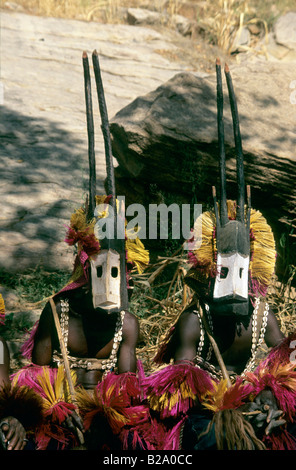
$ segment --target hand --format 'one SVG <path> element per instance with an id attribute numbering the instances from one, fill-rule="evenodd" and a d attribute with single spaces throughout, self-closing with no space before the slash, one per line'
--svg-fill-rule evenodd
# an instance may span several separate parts
<path id="1" fill-rule="evenodd" d="M 81 439 L 81 433 L 84 433 L 84 430 L 83 423 L 79 415 L 74 411 L 72 411 L 71 415 L 66 418 L 65 423 L 67 428 L 72 431 L 74 435 L 78 438 L 79 442 Z"/>
<path id="2" fill-rule="evenodd" d="M 10 416 L 4 419 L 0 422 L 0 427 L 2 432 L 4 436 L 4 440 L 3 444 L 7 450 L 22 450 L 25 446 L 27 441 L 26 438 L 26 432 L 24 428 L 20 422 L 15 418 Z"/>
<path id="3" fill-rule="evenodd" d="M 247 404 L 240 408 L 244 415 L 244 416 L 252 425 L 256 434 L 264 432 L 265 435 L 269 435 L 272 430 L 286 423 L 286 421 L 282 418 L 283 411 L 278 409 L 276 400 L 274 396 L 270 390 L 264 390 L 258 394 L 254 401 Z"/>
<path id="4" fill-rule="evenodd" d="M 65 421 L 68 428 L 74 430 L 72 429 L 77 428 L 82 432 L 84 432 L 84 429 L 82 420 L 78 414 L 74 411 L 72 411 L 70 416 L 67 417 Z"/>

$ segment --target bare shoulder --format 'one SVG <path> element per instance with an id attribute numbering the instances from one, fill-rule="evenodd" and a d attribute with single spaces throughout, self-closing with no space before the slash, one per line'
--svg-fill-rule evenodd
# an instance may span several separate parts
<path id="1" fill-rule="evenodd" d="M 45 330 L 48 334 L 48 332 L 52 326 L 53 322 L 53 319 L 51 307 L 49 302 L 47 302 L 41 313 L 39 321 L 38 329 L 38 333 L 41 333 L 39 332 Z"/>
<path id="2" fill-rule="evenodd" d="M 280 328 L 279 322 L 275 314 L 272 309 L 269 309 L 268 319 L 267 324 L 265 336 L 265 340 L 268 347 L 273 347 L 280 343 L 284 337 L 285 337 Z"/>
<path id="3" fill-rule="evenodd" d="M 196 341 L 199 337 L 200 333 L 200 326 L 198 314 L 195 308 L 189 308 L 183 312 L 179 318 L 178 323 L 177 321 L 176 328 L 178 333 L 180 337 L 187 340 L 191 339 Z"/>
<path id="4" fill-rule="evenodd" d="M 193 361 L 196 355 L 197 347 L 200 337 L 200 330 L 199 319 L 196 309 L 190 307 L 182 313 L 178 320 L 175 326 L 176 327 L 173 335 L 172 340 L 170 347 L 170 357 L 177 361 L 182 361 L 186 360 Z"/>
<path id="5" fill-rule="evenodd" d="M 278 332 L 279 330 L 280 332 L 280 325 L 279 321 L 276 316 L 273 310 L 270 307 L 268 315 L 267 326 L 268 328 Z"/>
<path id="6" fill-rule="evenodd" d="M 40 319 L 41 323 L 45 323 L 48 328 L 49 324 L 50 326 L 54 324 L 54 320 L 52 307 L 50 302 L 48 301 L 45 306 L 41 314 Z M 60 316 L 61 310 L 61 298 L 58 297 L 53 299 L 58 316 Z"/>
<path id="7" fill-rule="evenodd" d="M 125 313 L 123 325 L 123 335 L 127 337 L 134 336 L 138 336 L 139 332 L 139 322 L 137 317 L 130 312 L 129 311 L 125 311 Z"/>

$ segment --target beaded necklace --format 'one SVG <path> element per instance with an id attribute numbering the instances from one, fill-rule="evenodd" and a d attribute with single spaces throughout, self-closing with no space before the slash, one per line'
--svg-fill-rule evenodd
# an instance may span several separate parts
<path id="1" fill-rule="evenodd" d="M 252 338 L 251 355 L 241 376 L 243 376 L 254 369 L 256 356 L 260 345 L 263 343 L 266 330 L 267 322 L 269 311 L 269 304 L 265 302 L 265 306 L 260 330 L 258 338 L 258 314 L 260 303 L 260 298 L 256 298 L 255 302 L 255 306 L 252 317 Z M 193 312 L 196 313 L 198 317 L 200 326 L 200 338 L 195 361 L 198 365 L 205 369 L 214 377 L 222 378 L 222 373 L 215 368 L 215 366 L 209 363 L 213 350 L 212 343 L 210 345 L 205 359 L 202 358 L 202 351 L 204 347 L 205 333 L 201 317 L 198 311 L 196 310 Z M 213 325 L 209 307 L 206 303 L 205 306 L 206 312 L 211 332 L 213 335 Z M 231 378 L 237 376 L 234 373 Z"/>
<path id="2" fill-rule="evenodd" d="M 115 328 L 115 331 L 112 349 L 109 358 L 105 359 L 88 358 L 84 359 L 79 359 L 69 355 L 68 342 L 69 312 L 70 308 L 68 299 L 61 299 L 61 312 L 60 321 L 63 338 L 67 354 L 71 368 L 83 368 L 89 370 L 104 370 L 103 376 L 107 375 L 110 372 L 115 369 L 117 362 L 117 354 L 122 338 L 123 323 L 125 315 L 125 311 L 118 312 L 118 316 Z M 55 350 L 53 356 L 53 361 L 59 363 L 60 361 L 59 354 Z"/>

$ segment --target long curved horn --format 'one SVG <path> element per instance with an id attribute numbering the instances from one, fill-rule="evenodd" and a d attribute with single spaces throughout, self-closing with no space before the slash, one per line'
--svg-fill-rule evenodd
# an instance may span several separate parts
<path id="1" fill-rule="evenodd" d="M 104 138 L 105 152 L 106 161 L 107 177 L 107 188 L 108 194 L 112 195 L 110 202 L 110 204 L 113 208 L 116 222 L 116 193 L 114 172 L 112 150 L 108 115 L 103 86 L 101 75 L 100 66 L 97 52 L 98 51 L 94 50 L 92 56 L 95 78 L 101 118 L 103 138 Z"/>
<path id="2" fill-rule="evenodd" d="M 250 185 L 247 185 L 247 228 L 248 234 L 250 231 L 250 226 L 251 208 L 251 190 Z"/>
<path id="3" fill-rule="evenodd" d="M 237 105 L 231 77 L 228 65 L 225 63 L 225 73 L 228 89 L 230 103 L 233 123 L 234 138 L 235 142 L 237 163 L 237 183 L 238 187 L 237 208 L 237 220 L 244 222 L 245 189 L 244 168 L 243 159 L 243 155 L 241 138 Z"/>
<path id="4" fill-rule="evenodd" d="M 223 112 L 223 90 L 222 85 L 221 64 L 219 59 L 217 59 L 216 64 L 217 90 L 217 119 L 218 135 L 219 155 L 220 177 L 220 202 L 221 206 L 220 209 L 220 213 L 221 225 L 223 226 L 227 223 L 228 219 L 227 203 L 226 190 L 226 178 L 225 155 L 224 133 Z"/>
<path id="5" fill-rule="evenodd" d="M 217 237 L 218 239 L 219 236 L 221 224 L 219 214 L 218 205 L 216 195 L 216 187 L 214 186 L 212 186 L 212 193 L 214 204 L 214 210 L 216 219 L 216 223 Z"/>
<path id="6" fill-rule="evenodd" d="M 89 66 L 88 57 L 86 52 L 84 51 L 82 56 L 84 73 L 84 82 L 85 94 L 86 110 L 88 141 L 89 169 L 89 192 L 87 214 L 87 219 L 90 220 L 93 218 L 95 208 L 96 184 L 96 167 L 95 154 L 94 131 L 93 110 L 92 106 L 91 85 Z"/>
<path id="7" fill-rule="evenodd" d="M 109 122 L 105 97 L 98 56 L 97 51 L 94 49 L 92 56 L 97 92 L 102 126 L 101 125 L 104 140 L 107 176 L 107 192 L 113 196 L 110 201 L 110 205 L 113 207 L 114 221 L 114 236 L 113 240 L 108 239 L 109 247 L 113 247 L 120 255 L 120 285 L 121 309 L 128 309 L 128 297 L 126 275 L 125 239 L 121 237 L 117 237 L 117 224 L 122 216 L 122 211 L 121 209 L 117 215 L 116 196 L 116 191 L 114 171 L 112 149 Z"/>

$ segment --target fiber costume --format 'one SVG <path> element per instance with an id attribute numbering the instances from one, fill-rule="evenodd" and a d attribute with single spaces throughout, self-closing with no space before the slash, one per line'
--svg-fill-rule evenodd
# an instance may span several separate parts
<path id="1" fill-rule="evenodd" d="M 226 174 L 223 119 L 223 100 L 221 67 L 217 60 L 217 89 L 218 131 L 220 166 L 220 205 L 216 197 L 216 188 L 213 188 L 214 210 L 203 213 L 196 221 L 188 259 L 191 266 L 184 281 L 194 290 L 196 297 L 194 304 L 181 314 L 175 325 L 170 330 L 155 359 L 160 369 L 143 379 L 144 393 L 160 431 L 160 449 L 184 449 L 189 450 L 216 449 L 247 450 L 282 449 L 295 450 L 296 365 L 291 360 L 291 342 L 295 340 L 296 334 L 288 338 L 283 338 L 264 299 L 274 271 L 276 257 L 275 244 L 272 232 L 261 213 L 251 208 L 250 188 L 248 186 L 246 204 L 242 149 L 237 108 L 229 68 L 225 66 L 225 72 L 232 114 L 237 161 L 237 174 L 238 192 L 237 201 L 228 201 L 226 195 Z M 266 358 L 256 367 L 258 347 L 267 339 L 273 348 Z M 236 364 L 236 373 L 229 371 L 225 365 L 226 359 L 228 364 Z M 196 244 L 198 229 L 202 227 L 201 245 Z M 264 405 L 272 417 L 266 419 Z M 222 355 L 216 341 L 222 346 Z M 235 360 L 241 356 L 241 363 Z M 259 416 L 264 418 L 260 424 Z"/>
<path id="2" fill-rule="evenodd" d="M 4 300 L 1 294 L 0 295 L 0 324 L 4 325 L 5 321 L 5 305 Z"/>
<path id="3" fill-rule="evenodd" d="M 149 254 L 139 239 L 129 237 L 125 232 L 125 221 L 122 209 L 116 198 L 109 128 L 97 53 L 93 51 L 93 60 L 106 153 L 107 187 L 108 196 L 96 196 L 95 188 L 96 184 L 91 88 L 88 60 L 85 52 L 83 56 L 89 149 L 89 197 L 85 205 L 72 214 L 65 241 L 77 249 L 73 273 L 68 283 L 51 301 L 45 308 L 29 339 L 23 346 L 23 354 L 29 359 L 43 352 L 42 341 L 46 343 L 52 352 L 46 366 L 32 364 L 14 375 L 14 383 L 25 384 L 38 392 L 43 400 L 44 421 L 35 434 L 36 449 L 69 449 L 81 444 L 90 449 L 115 449 L 121 447 L 120 434 L 147 416 L 147 409 L 140 405 L 140 394 L 136 366 L 120 356 L 125 347 L 125 354 L 130 354 L 134 362 L 133 348 L 137 338 L 137 322 L 128 311 L 128 296 L 133 267 L 141 273 L 149 261 Z M 93 376 L 102 378 L 85 389 L 81 378 Z M 76 414 L 83 421 L 85 434 L 82 440 L 74 425 L 78 422 Z M 71 352 L 71 321 L 73 334 L 72 348 L 80 350 L 76 355 Z M 54 325 L 52 333 L 47 335 L 46 324 Z M 77 334 L 81 334 L 81 339 L 77 340 Z M 128 327 L 129 334 L 124 333 Z"/>

